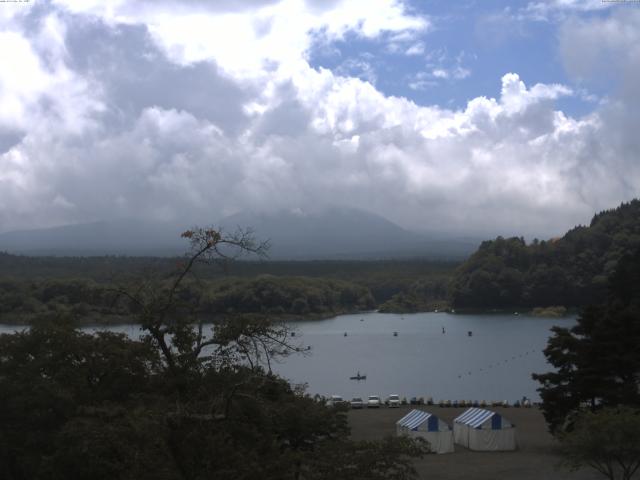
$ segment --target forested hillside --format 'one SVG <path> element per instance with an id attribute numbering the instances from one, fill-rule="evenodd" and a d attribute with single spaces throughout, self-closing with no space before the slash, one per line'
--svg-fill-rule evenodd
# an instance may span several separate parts
<path id="1" fill-rule="evenodd" d="M 198 265 L 193 269 L 205 286 L 206 295 L 201 299 L 202 314 L 213 315 L 232 312 L 263 313 L 309 318 L 315 318 L 380 307 L 387 311 L 426 311 L 433 301 L 446 302 L 446 288 L 458 263 L 417 259 L 412 260 L 350 261 L 237 261 L 226 268 L 216 265 Z M 182 262 L 181 258 L 128 257 L 122 256 L 78 257 L 30 257 L 0 253 L 0 322 L 27 323 L 38 314 L 64 311 L 74 314 L 84 323 L 123 322 L 129 317 L 128 307 L 122 299 L 114 299 L 114 289 L 138 278 L 162 277 Z"/>
<path id="2" fill-rule="evenodd" d="M 604 300 L 607 290 L 607 279 L 616 267 L 620 258 L 640 246 L 640 200 L 634 200 L 611 210 L 604 211 L 594 216 L 589 226 L 579 226 L 566 233 L 562 238 L 545 241 L 535 240 L 528 245 L 522 238 L 504 238 L 483 242 L 477 252 L 458 268 L 450 287 L 451 304 L 456 308 L 483 308 L 530 307 L 558 305 L 577 307 Z"/>
<path id="3" fill-rule="evenodd" d="M 338 280 L 298 277 L 279 277 L 264 275 L 253 279 L 231 278 L 223 280 L 199 281 L 197 287 L 186 284 L 186 294 L 196 302 L 200 314 L 211 317 L 241 313 L 256 314 L 266 314 L 277 317 L 310 318 L 325 317 L 350 312 L 373 309 L 375 302 L 369 290 L 365 287 L 349 282 Z M 100 284 L 91 280 L 77 279 L 14 281 L 16 280 L 0 280 L 0 322 L 26 324 L 42 315 L 51 314 L 69 314 L 83 324 L 130 322 L 135 310 L 126 297 L 118 294 L 118 284 Z"/>

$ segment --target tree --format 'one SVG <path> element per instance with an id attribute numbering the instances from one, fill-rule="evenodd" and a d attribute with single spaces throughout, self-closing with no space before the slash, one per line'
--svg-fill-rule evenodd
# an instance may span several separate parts
<path id="1" fill-rule="evenodd" d="M 587 466 L 596 470 L 606 477 L 611 480 L 630 480 L 634 474 L 640 467 L 640 410 L 627 408 L 605 408 L 595 413 L 587 412 L 580 415 L 576 420 L 572 430 L 561 435 L 561 451 L 565 458 L 565 465 L 574 470 Z"/>
<path id="2" fill-rule="evenodd" d="M 128 449 L 122 443 L 122 438 L 130 438 L 126 431 L 127 419 L 140 423 L 134 406 L 147 403 L 150 407 L 162 399 L 153 394 L 155 378 L 160 362 L 157 352 L 142 343 L 129 340 L 123 335 L 106 332 L 91 335 L 76 331 L 68 318 L 46 318 L 27 331 L 0 336 L 0 467 L 0 477 L 10 480 L 46 478 L 101 478 L 92 472 L 84 477 L 74 470 L 61 469 L 58 461 L 65 457 L 73 460 L 72 452 L 77 453 L 76 460 L 82 465 L 97 464 L 89 458 L 99 449 L 113 448 L 114 452 Z M 126 459 L 120 457 L 119 465 L 122 469 L 128 465 Z M 113 462 L 113 458 L 105 454 L 103 462 Z M 80 439 L 76 434 L 82 427 L 84 433 Z M 113 473 L 112 469 L 104 467 L 104 474 Z M 149 463 L 147 472 L 155 471 Z M 96 435 L 104 437 L 99 443 Z M 148 436 L 152 430 L 143 430 Z M 74 437 L 78 442 L 69 442 Z M 144 463 L 141 457 L 137 464 Z"/>
<path id="3" fill-rule="evenodd" d="M 588 227 L 578 226 L 569 231 L 561 238 L 526 244 L 522 238 L 499 238 L 482 243 L 477 251 L 458 268 L 451 283 L 450 292 L 452 303 L 455 308 L 501 308 L 517 306 L 526 307 L 545 307 L 556 305 L 583 307 L 594 302 L 604 302 L 607 292 L 606 281 L 615 265 L 619 263 L 622 257 L 640 247 L 640 200 L 636 199 L 617 208 L 597 214 Z"/>
<path id="4" fill-rule="evenodd" d="M 640 406 L 640 348 L 640 255 L 640 251 L 623 258 L 610 280 L 610 289 L 607 302 L 601 305 L 590 306 L 583 311 L 576 325 L 570 328 L 555 327 L 544 352 L 549 362 L 557 370 L 543 374 L 534 374 L 533 378 L 543 384 L 538 390 L 543 401 L 543 412 L 552 432 L 558 431 L 572 414 L 585 410 L 593 411 L 608 406 L 614 407 L 619 405 Z"/>
<path id="5" fill-rule="evenodd" d="M 271 372 L 271 359 L 297 351 L 286 326 L 261 315 L 229 315 L 218 319 L 208 332 L 201 314 L 201 292 L 195 266 L 201 261 L 228 261 L 245 252 L 263 253 L 265 245 L 257 244 L 246 230 L 227 236 L 214 229 L 192 229 L 183 234 L 193 248 L 172 274 L 161 278 L 149 278 L 116 291 L 130 302 L 145 334 L 139 342 L 107 332 L 91 335 L 77 331 L 66 317 L 53 318 L 24 332 L 0 336 L 0 475 L 8 480 L 45 479 L 175 480 L 218 479 L 293 479 L 358 478 L 406 480 L 416 475 L 409 458 L 424 455 L 426 446 L 391 437 L 383 443 L 351 442 L 344 410 L 319 403 Z M 360 478 L 348 475 L 356 467 Z"/>

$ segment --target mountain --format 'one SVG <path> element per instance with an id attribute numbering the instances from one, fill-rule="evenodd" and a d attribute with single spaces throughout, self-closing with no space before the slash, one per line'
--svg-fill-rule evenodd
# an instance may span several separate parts
<path id="1" fill-rule="evenodd" d="M 640 200 L 636 199 L 611 210 L 604 211 L 594 216 L 589 226 L 578 226 L 567 232 L 563 237 L 544 241 L 534 241 L 527 245 L 522 238 L 504 238 L 483 242 L 480 247 L 457 271 L 451 286 L 452 304 L 457 308 L 480 308 L 545 307 L 559 305 L 570 307 L 578 307 L 603 301 L 607 293 L 608 278 L 616 268 L 620 259 L 640 249 Z"/>
<path id="2" fill-rule="evenodd" d="M 183 253 L 186 246 L 179 234 L 185 229 L 168 223 L 133 220 L 118 220 L 107 222 L 99 222 L 64 226 L 42 229 L 14 231 L 0 234 L 0 250 L 15 253 L 30 255 L 79 256 L 108 255 L 125 255 L 158 256 L 177 255 Z"/>
<path id="3" fill-rule="evenodd" d="M 378 259 L 420 257 L 448 259 L 462 259 L 469 255 L 478 245 L 479 241 L 461 238 L 431 237 L 406 230 L 378 215 L 354 209 L 336 207 L 313 213 L 283 211 L 267 214 L 243 212 L 225 218 L 216 224 L 229 233 L 239 227 L 251 227 L 259 240 L 270 239 L 269 257 L 273 259 L 307 260 L 312 259 Z M 121 220 L 108 222 L 100 222 L 26 231 L 17 231 L 0 234 L 0 251 L 32 255 L 69 255 L 80 256 L 103 255 L 132 255 L 165 256 L 182 254 L 187 246 L 179 234 L 192 224 L 180 225 L 147 221 Z"/>
<path id="4" fill-rule="evenodd" d="M 406 230 L 378 215 L 360 210 L 341 207 L 334 207 L 317 212 L 307 213 L 284 211 L 267 214 L 244 212 L 223 219 L 220 223 L 228 232 L 239 226 L 251 225 L 258 239 L 269 239 L 271 244 L 269 256 L 274 259 L 356 259 L 424 257 L 465 259 L 480 243 L 472 239 L 432 238 Z"/>

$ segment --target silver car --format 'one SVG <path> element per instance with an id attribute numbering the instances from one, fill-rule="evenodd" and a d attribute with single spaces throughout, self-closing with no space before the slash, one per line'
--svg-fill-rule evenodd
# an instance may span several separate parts
<path id="1" fill-rule="evenodd" d="M 375 395 L 371 395 L 368 397 L 367 404 L 367 408 L 379 408 L 381 404 L 381 401 L 379 396 Z"/>

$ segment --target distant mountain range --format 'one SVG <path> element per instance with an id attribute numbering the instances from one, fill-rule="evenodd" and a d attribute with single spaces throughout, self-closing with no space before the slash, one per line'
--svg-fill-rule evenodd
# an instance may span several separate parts
<path id="1" fill-rule="evenodd" d="M 453 259 L 465 258 L 477 248 L 480 240 L 468 238 L 450 238 L 443 236 L 428 236 L 406 230 L 378 215 L 350 208 L 331 208 L 318 213 L 302 213 L 283 211 L 270 214 L 261 214 L 242 212 L 223 219 L 216 224 L 229 232 L 239 227 L 252 227 L 258 240 L 270 239 L 269 257 L 273 259 L 307 260 L 312 259 L 373 259 L 419 257 Z M 183 254 L 187 245 L 180 237 L 180 233 L 190 226 L 147 221 L 119 220 L 108 222 L 100 222 L 24 231 L 16 231 L 0 234 L 0 251 L 32 255 L 62 255 L 85 256 L 100 255 L 165 256 Z"/>
<path id="2" fill-rule="evenodd" d="M 0 234 L 0 250 L 15 253 L 30 255 L 83 256 L 105 255 L 166 256 L 179 254 L 185 250 L 186 244 L 180 237 L 180 232 L 186 229 L 173 225 L 157 222 L 130 220 L 116 220 L 116 221 L 88 223 L 41 229 L 14 231 Z"/>

